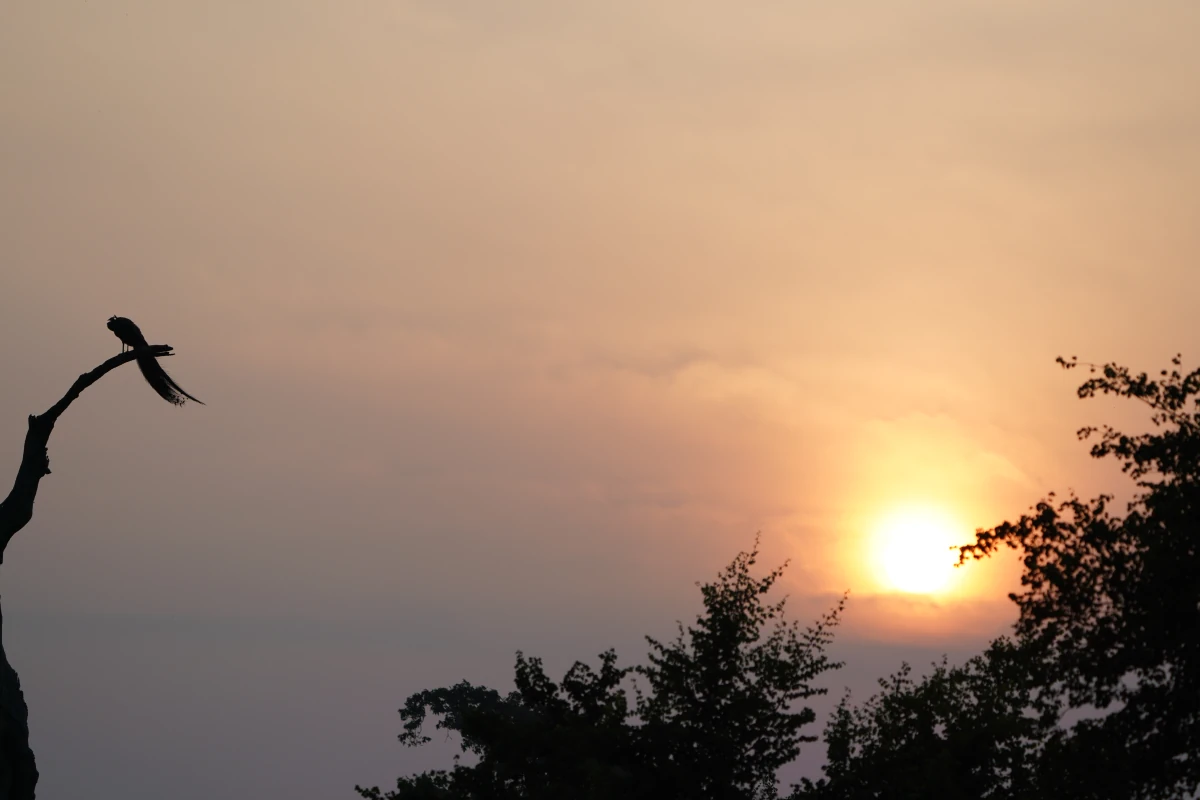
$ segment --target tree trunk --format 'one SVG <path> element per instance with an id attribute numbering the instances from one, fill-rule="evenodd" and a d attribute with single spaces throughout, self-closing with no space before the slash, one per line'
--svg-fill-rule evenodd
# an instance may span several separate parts
<path id="1" fill-rule="evenodd" d="M 32 519 L 34 501 L 41 478 L 49 474 L 48 441 L 58 418 L 82 391 L 112 369 L 148 354 L 157 358 L 171 355 L 169 345 L 157 345 L 125 352 L 106 361 L 91 371 L 80 376 L 62 398 L 44 414 L 29 417 L 22 459 L 12 491 L 0 505 L 0 564 L 8 541 Z M 3 648 L 3 617 L 0 611 L 0 800 L 33 800 L 38 776 L 34 755 L 29 745 L 28 712 L 17 674 L 10 665 Z"/>

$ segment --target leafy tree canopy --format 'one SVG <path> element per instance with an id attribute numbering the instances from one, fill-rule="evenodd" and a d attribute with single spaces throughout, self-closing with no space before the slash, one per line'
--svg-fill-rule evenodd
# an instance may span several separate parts
<path id="1" fill-rule="evenodd" d="M 400 778 L 394 791 L 356 787 L 367 800 L 493 799 L 556 800 L 563 798 L 679 798 L 743 800 L 776 797 L 776 770 L 796 757 L 802 744 L 816 739 L 801 732 L 816 716 L 802 702 L 827 690 L 814 684 L 822 674 L 839 666 L 825 655 L 845 599 L 807 629 L 784 617 L 786 599 L 770 603 L 766 597 L 783 573 L 783 566 L 757 578 L 750 573 L 758 555 L 756 549 L 742 553 L 710 583 L 701 586 L 704 612 L 672 641 L 649 640 L 648 664 L 621 668 L 613 651 L 602 653 L 598 669 L 576 662 L 558 685 L 548 678 L 539 659 L 516 655 L 516 690 L 506 695 L 467 683 L 413 694 L 400 712 L 404 730 L 399 738 L 405 745 L 418 746 L 430 740 L 421 732 L 430 714 L 438 718 L 436 727 L 459 733 L 463 750 L 474 757 L 470 766 L 457 759 L 453 768 Z"/>
<path id="2" fill-rule="evenodd" d="M 1100 366 L 1059 359 L 1065 369 L 1088 366 L 1092 374 L 1077 391 L 1082 398 L 1107 395 L 1139 401 L 1150 410 L 1150 430 L 1132 434 L 1106 426 L 1079 429 L 1095 458 L 1114 458 L 1134 485 L 1122 510 L 1108 493 L 1090 500 L 1050 495 L 1017 520 L 976 532 L 975 542 L 961 547 L 960 563 L 1011 547 L 1023 558 L 1021 590 L 1010 595 L 1020 613 L 1013 631 L 961 666 L 940 663 L 918 680 L 907 665 L 880 684 L 881 692 L 857 707 L 844 697 L 825 729 L 828 759 L 823 779 L 794 788 L 793 800 L 1064 798 L 1186 800 L 1200 792 L 1200 370 L 1184 374 L 1178 357 L 1154 379 L 1114 364 Z M 396 791 L 359 790 L 373 800 L 425 798 L 775 798 L 777 769 L 797 756 L 814 714 L 802 702 L 825 691 L 813 682 L 836 665 L 825 656 L 842 604 L 805 630 L 783 618 L 784 603 L 764 599 L 783 571 L 751 577 L 756 551 L 740 554 L 715 582 L 701 586 L 705 612 L 670 643 L 652 639 L 646 665 L 619 668 L 614 652 L 603 653 L 598 670 L 576 663 L 558 685 L 547 679 L 540 661 L 517 654 L 516 691 L 506 695 L 467 683 L 412 696 L 402 711 L 405 744 L 420 744 L 427 714 L 458 734 L 477 763 L 400 779 Z"/>
<path id="3" fill-rule="evenodd" d="M 1110 494 L 1086 501 L 1072 494 L 1061 500 L 1051 495 L 1017 520 L 977 532 L 975 542 L 961 548 L 961 560 L 987 557 L 1005 546 L 1019 551 L 1023 559 L 1022 591 L 1009 595 L 1020 611 L 1012 640 L 1002 639 L 962 668 L 939 667 L 916 683 L 907 668 L 883 683 L 881 693 L 855 710 L 844 700 L 826 730 L 830 758 L 824 781 L 807 784 L 804 794 L 825 798 L 973 797 L 1163 799 L 1195 797 L 1200 784 L 1200 372 L 1182 373 L 1178 356 L 1156 379 L 1115 364 L 1089 365 L 1092 376 L 1078 388 L 1080 398 L 1109 395 L 1136 400 L 1150 408 L 1151 431 L 1128 434 L 1109 426 L 1081 428 L 1095 458 L 1114 458 L 1134 483 L 1133 497 L 1119 514 Z M 1077 369 L 1079 361 L 1058 359 L 1065 369 Z"/>

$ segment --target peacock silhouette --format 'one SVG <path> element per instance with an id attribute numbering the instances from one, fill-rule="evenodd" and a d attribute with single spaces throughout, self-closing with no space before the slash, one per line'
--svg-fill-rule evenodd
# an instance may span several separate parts
<path id="1" fill-rule="evenodd" d="M 175 405 L 184 405 L 186 398 L 203 405 L 204 403 L 182 389 L 168 374 L 159 363 L 158 359 L 151 355 L 136 358 L 138 366 L 144 378 L 160 397 Z M 124 317 L 113 316 L 108 319 L 107 327 L 120 339 L 123 344 L 133 349 L 149 347 L 148 342 L 136 324 Z"/>

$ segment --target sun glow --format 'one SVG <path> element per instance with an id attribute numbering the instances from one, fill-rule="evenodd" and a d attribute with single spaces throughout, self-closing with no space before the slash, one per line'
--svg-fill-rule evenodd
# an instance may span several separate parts
<path id="1" fill-rule="evenodd" d="M 875 531 L 877 566 L 882 582 L 893 589 L 912 594 L 931 594 L 947 591 L 955 575 L 954 566 L 958 553 L 950 548 L 965 543 L 969 537 L 964 534 L 962 527 L 951 515 L 938 509 L 924 508 L 907 508 L 887 515 L 878 524 Z"/>

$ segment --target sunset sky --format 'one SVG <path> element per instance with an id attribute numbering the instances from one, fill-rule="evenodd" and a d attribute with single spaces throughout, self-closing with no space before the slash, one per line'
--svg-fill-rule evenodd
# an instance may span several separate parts
<path id="1" fill-rule="evenodd" d="M 837 3 L 573 0 L 214 0 L 17 0 L 0 5 L 0 456 L 15 475 L 28 414 L 45 411 L 79 375 L 120 350 L 104 321 L 121 314 L 178 352 L 164 366 L 207 406 L 169 407 L 127 366 L 88 389 L 57 425 L 33 521 L 9 546 L 0 578 L 6 651 L 24 686 L 44 797 L 333 799 L 415 769 L 448 765 L 448 746 L 403 750 L 397 709 L 409 693 L 467 679 L 509 689 L 515 650 L 545 657 L 551 674 L 614 646 L 627 664 L 700 610 L 695 581 L 710 579 L 761 531 L 764 568 L 791 558 L 784 587 L 799 618 L 814 618 L 850 589 L 826 710 L 848 685 L 861 700 L 903 660 L 964 659 L 1011 623 L 1012 560 L 940 571 L 911 593 L 887 562 L 1018 515 L 1048 491 L 1122 489 L 1118 471 L 1090 460 L 1073 432 L 1086 423 L 1141 424 L 1137 409 L 1074 397 L 1081 375 L 1057 368 L 1057 354 L 1157 371 L 1176 351 L 1196 365 L 1200 284 L 1200 5 L 1194 1 L 846 0 Z M 819 748 L 786 775 L 818 774 Z"/>

